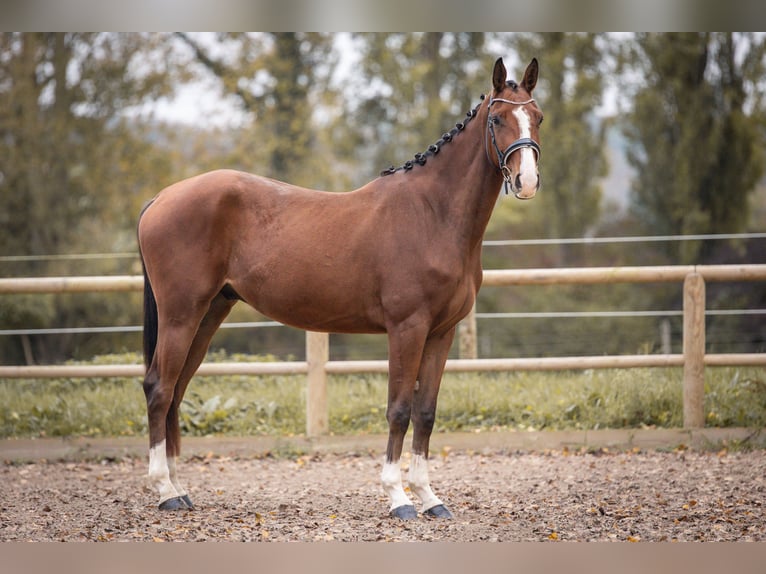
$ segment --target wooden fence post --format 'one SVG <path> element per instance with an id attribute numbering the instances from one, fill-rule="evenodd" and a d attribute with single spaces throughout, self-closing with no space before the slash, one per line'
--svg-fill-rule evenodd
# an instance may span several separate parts
<path id="1" fill-rule="evenodd" d="M 327 434 L 329 430 L 329 423 L 326 382 L 327 376 L 325 366 L 329 358 L 329 334 L 313 332 L 307 331 L 306 337 L 307 381 L 306 418 L 306 433 L 309 438 Z"/>
<path id="2" fill-rule="evenodd" d="M 660 337 L 662 353 L 668 355 L 672 353 L 672 339 L 671 324 L 669 318 L 664 318 L 660 323 Z"/>
<path id="3" fill-rule="evenodd" d="M 478 359 L 477 342 L 476 311 L 475 303 L 468 315 L 461 320 L 458 327 L 458 353 L 460 359 Z"/>
<path id="4" fill-rule="evenodd" d="M 683 381 L 683 422 L 684 428 L 700 428 L 704 426 L 704 371 L 705 349 L 705 283 L 701 274 L 694 272 L 685 277 L 683 291 L 683 354 L 684 358 Z"/>

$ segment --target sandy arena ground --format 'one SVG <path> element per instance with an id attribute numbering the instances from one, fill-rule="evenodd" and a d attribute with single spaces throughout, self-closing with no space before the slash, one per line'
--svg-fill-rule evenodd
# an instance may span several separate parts
<path id="1" fill-rule="evenodd" d="M 454 520 L 419 519 L 405 523 L 387 516 L 387 500 L 378 482 L 383 459 L 380 453 L 339 454 L 318 452 L 297 456 L 191 454 L 184 457 L 178 469 L 198 510 L 164 513 L 156 509 L 155 493 L 145 480 L 147 465 L 145 456 L 107 458 L 100 461 L 22 462 L 7 460 L 0 467 L 0 541 L 421 541 L 766 541 L 766 450 L 758 449 L 747 452 L 639 449 L 544 449 L 536 451 L 450 449 L 445 447 L 431 454 L 431 479 L 434 490 L 454 513 Z"/>

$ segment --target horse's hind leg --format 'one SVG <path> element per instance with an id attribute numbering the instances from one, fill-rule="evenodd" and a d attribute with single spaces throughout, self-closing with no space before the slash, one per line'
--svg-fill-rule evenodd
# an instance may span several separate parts
<path id="1" fill-rule="evenodd" d="M 440 518 L 451 518 L 452 514 L 431 489 L 428 472 L 428 459 L 430 438 L 434 424 L 438 393 L 444 368 L 455 333 L 455 328 L 440 336 L 433 336 L 426 341 L 414 396 L 412 414 L 413 427 L 412 458 L 408 477 L 411 490 L 421 500 L 423 513 Z"/>
<path id="2" fill-rule="evenodd" d="M 203 306 L 188 305 L 183 309 L 179 308 L 173 312 L 167 308 L 159 317 L 157 345 L 153 360 L 144 379 L 144 388 L 147 404 L 150 443 L 149 464 L 149 477 L 159 492 L 160 509 L 186 509 L 186 505 L 170 479 L 170 471 L 167 452 L 167 419 L 176 391 L 177 383 L 186 363 L 188 354 L 208 305 Z"/>
<path id="3" fill-rule="evenodd" d="M 194 506 L 186 490 L 181 485 L 177 475 L 176 464 L 181 448 L 181 438 L 178 415 L 180 406 L 189 383 L 205 357 L 211 339 L 236 302 L 220 294 L 211 302 L 210 307 L 202 321 L 192 343 L 184 366 L 175 388 L 174 395 L 166 419 L 166 433 L 167 441 L 166 448 L 169 477 L 179 496 L 189 509 L 193 510 Z"/>

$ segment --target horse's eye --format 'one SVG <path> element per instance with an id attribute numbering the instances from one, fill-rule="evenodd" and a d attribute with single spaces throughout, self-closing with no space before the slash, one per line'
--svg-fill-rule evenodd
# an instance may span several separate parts
<path id="1" fill-rule="evenodd" d="M 494 126 L 495 125 L 500 125 L 500 120 L 497 116 L 493 116 L 491 120 Z"/>
<path id="2" fill-rule="evenodd" d="M 544 117 L 541 116 L 538 123 L 538 127 L 543 124 Z"/>

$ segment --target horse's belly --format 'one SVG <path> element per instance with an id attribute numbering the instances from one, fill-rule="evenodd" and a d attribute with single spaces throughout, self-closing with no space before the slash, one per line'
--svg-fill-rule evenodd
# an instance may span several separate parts
<path id="1" fill-rule="evenodd" d="M 307 330 L 340 333 L 381 333 L 386 331 L 382 325 L 371 317 L 364 313 L 352 312 L 325 307 L 320 304 L 316 304 L 309 306 L 299 306 L 291 307 L 283 305 L 275 306 L 260 306 L 259 310 L 266 315 L 275 320 L 291 326 Z"/>
<path id="2" fill-rule="evenodd" d="M 240 296 L 251 306 L 264 315 L 272 319 L 294 327 L 308 330 L 344 333 L 385 333 L 382 314 L 378 306 L 366 296 L 355 290 L 349 290 L 348 286 L 312 281 L 309 277 L 298 281 L 292 281 L 287 284 L 266 279 L 258 282 L 257 289 L 254 285 L 238 287 L 234 286 Z"/>

